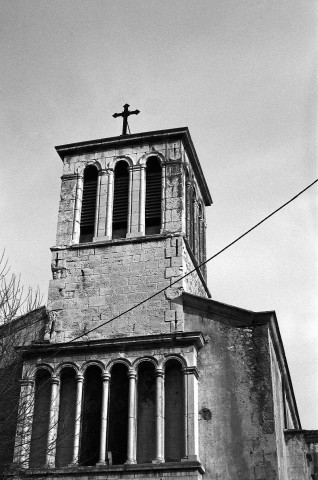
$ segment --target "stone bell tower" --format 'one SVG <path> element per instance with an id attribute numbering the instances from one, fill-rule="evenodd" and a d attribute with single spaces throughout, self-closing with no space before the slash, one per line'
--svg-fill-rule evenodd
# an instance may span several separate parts
<path id="1" fill-rule="evenodd" d="M 211 197 L 196 154 L 188 129 L 180 128 L 103 139 L 60 146 L 56 148 L 63 162 L 63 170 L 56 245 L 52 249 L 52 265 L 53 279 L 50 283 L 48 306 L 54 318 L 51 341 L 63 342 L 86 332 L 171 284 L 203 262 L 206 258 L 205 221 L 205 207 L 211 204 Z M 183 331 L 184 321 L 180 295 L 182 291 L 209 297 L 206 281 L 206 271 L 203 267 L 134 311 L 106 327 L 98 329 L 86 338 L 101 338 L 105 335 L 109 336 L 160 333 Z"/>
<path id="2" fill-rule="evenodd" d="M 49 320 L 42 340 L 27 349 L 23 366 L 23 383 L 20 406 L 31 405 L 29 421 L 18 425 L 15 454 L 15 463 L 29 472 L 57 478 L 90 477 L 100 472 L 108 478 L 118 478 L 118 474 L 128 479 L 168 476 L 173 480 L 183 476 L 200 479 L 204 470 L 199 458 L 198 391 L 197 356 L 204 343 L 204 337 L 198 328 L 186 323 L 183 303 L 185 294 L 193 294 L 206 299 L 210 297 L 206 282 L 205 266 L 198 268 L 206 257 L 205 222 L 205 207 L 211 204 L 211 198 L 188 129 L 179 128 L 103 139 L 55 147 L 63 162 L 63 171 L 56 244 L 52 249 L 52 279 L 49 286 L 48 304 Z"/>

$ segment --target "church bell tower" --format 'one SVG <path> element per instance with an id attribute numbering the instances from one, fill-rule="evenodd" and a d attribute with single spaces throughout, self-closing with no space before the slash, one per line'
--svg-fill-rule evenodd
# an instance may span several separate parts
<path id="1" fill-rule="evenodd" d="M 28 349 L 23 368 L 23 378 L 29 379 L 23 384 L 20 404 L 24 405 L 24 398 L 33 398 L 31 421 L 18 427 L 15 462 L 32 473 L 33 469 L 51 478 L 105 475 L 110 479 L 120 476 L 133 480 L 137 476 L 145 480 L 151 477 L 168 476 L 173 480 L 183 476 L 200 479 L 204 470 L 199 457 L 198 422 L 198 387 L 197 354 L 204 344 L 203 334 L 185 321 L 183 297 L 186 293 L 209 299 L 205 266 L 198 267 L 206 259 L 205 207 L 211 205 L 211 197 L 187 128 L 176 128 L 70 144 L 56 147 L 57 152 L 63 162 L 63 170 L 56 243 L 52 248 L 52 278 L 49 287 L 48 303 L 49 321 L 42 340 Z"/>
<path id="2" fill-rule="evenodd" d="M 165 333 L 184 330 L 182 307 L 177 299 L 182 291 L 209 297 L 206 281 L 206 270 L 204 265 L 188 277 L 174 282 L 206 260 L 205 217 L 205 207 L 211 204 L 211 198 L 188 129 L 181 128 L 109 138 L 60 146 L 56 149 L 63 162 L 63 170 L 56 245 L 52 249 L 52 263 L 53 279 L 50 283 L 48 307 L 55 317 L 54 342 L 63 342 L 95 327 L 173 283 L 169 289 L 107 327 L 98 329 L 86 338 L 100 338 L 107 336 Z"/>

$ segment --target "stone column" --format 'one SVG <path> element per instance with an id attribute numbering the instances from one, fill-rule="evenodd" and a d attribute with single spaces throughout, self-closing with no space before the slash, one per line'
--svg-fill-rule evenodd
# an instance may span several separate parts
<path id="1" fill-rule="evenodd" d="M 145 214 L 146 192 L 146 165 L 141 165 L 140 168 L 140 180 L 139 201 L 139 227 L 138 227 L 140 236 L 141 235 L 145 235 Z"/>
<path id="2" fill-rule="evenodd" d="M 185 456 L 181 461 L 199 461 L 199 450 L 198 427 L 198 373 L 196 367 L 188 367 L 181 370 L 184 375 L 184 386 L 185 408 Z"/>
<path id="3" fill-rule="evenodd" d="M 112 222 L 113 206 L 113 202 L 114 180 L 114 172 L 112 169 L 108 169 L 108 180 L 107 203 L 106 224 L 106 235 L 107 239 L 111 239 L 112 237 Z"/>
<path id="4" fill-rule="evenodd" d="M 163 233 L 166 229 L 166 193 L 167 195 L 166 188 L 166 167 L 165 162 L 161 164 L 162 169 L 161 190 L 161 226 L 160 233 Z"/>
<path id="5" fill-rule="evenodd" d="M 103 384 L 102 403 L 101 422 L 100 445 L 100 453 L 99 460 L 98 464 L 106 464 L 106 451 L 107 429 L 107 421 L 108 409 L 109 387 L 110 375 L 107 371 L 102 373 Z"/>
<path id="6" fill-rule="evenodd" d="M 145 166 L 136 165 L 129 167 L 130 177 L 131 181 L 130 182 L 129 197 L 130 201 L 129 206 L 129 227 L 125 238 L 130 238 L 138 236 L 144 235 L 145 231 L 145 177 Z M 142 177 L 144 178 L 143 183 L 142 182 Z"/>
<path id="7" fill-rule="evenodd" d="M 28 378 L 24 378 L 20 381 L 21 387 L 19 404 L 17 428 L 15 440 L 14 458 L 13 463 L 22 468 L 28 468 L 32 429 L 34 405 L 34 381 Z"/>
<path id="8" fill-rule="evenodd" d="M 126 464 L 136 464 L 136 386 L 137 374 L 135 370 L 129 369 L 128 373 L 129 381 L 129 396 L 128 419 L 128 435 L 127 458 Z"/>
<path id="9" fill-rule="evenodd" d="M 82 400 L 83 386 L 83 382 L 84 378 L 82 374 L 77 374 L 76 378 L 77 384 L 76 398 L 75 417 L 74 441 L 73 455 L 72 464 L 78 464 L 79 460 L 79 447 L 80 443 L 81 423 Z"/>
<path id="10" fill-rule="evenodd" d="M 127 230 L 126 237 L 130 237 L 131 230 L 132 226 L 132 202 L 133 182 L 133 168 L 132 166 L 128 166 L 129 177 L 128 196 L 128 213 L 127 226 Z"/>
<path id="11" fill-rule="evenodd" d="M 49 423 L 48 442 L 46 460 L 46 466 L 55 468 L 55 463 L 56 443 L 58 423 L 59 395 L 59 389 L 60 381 L 57 377 L 53 376 L 51 379 L 51 393 L 50 412 Z"/>
<path id="12" fill-rule="evenodd" d="M 80 224 L 82 204 L 83 188 L 83 173 L 77 175 L 76 191 L 75 198 L 75 202 L 74 215 L 73 224 L 72 243 L 79 243 L 80 235 Z"/>
<path id="13" fill-rule="evenodd" d="M 106 228 L 107 206 L 107 195 L 108 185 L 107 170 L 100 170 L 98 173 L 98 187 L 96 205 L 96 210 L 95 223 L 94 236 L 93 241 L 104 240 L 106 235 Z"/>
<path id="14" fill-rule="evenodd" d="M 156 456 L 152 463 L 164 463 L 164 406 L 165 402 L 164 389 L 164 372 L 162 368 L 158 368 L 155 373 L 156 377 Z"/>

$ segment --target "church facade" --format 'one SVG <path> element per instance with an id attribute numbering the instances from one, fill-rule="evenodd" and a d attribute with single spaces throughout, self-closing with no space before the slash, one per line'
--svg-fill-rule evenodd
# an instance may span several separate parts
<path id="1" fill-rule="evenodd" d="M 275 312 L 252 312 L 213 300 L 207 286 L 206 267 L 205 209 L 211 205 L 212 199 L 187 127 L 103 139 L 59 146 L 56 150 L 63 162 L 63 169 L 56 244 L 52 249 L 52 278 L 50 282 L 47 309 L 37 313 L 39 320 L 26 341 L 16 348 L 21 362 L 19 408 L 16 413 L 15 439 L 12 443 L 12 460 L 5 474 L 14 480 L 22 478 L 79 479 L 149 479 L 176 480 L 183 476 L 186 480 L 294 480 L 318 478 L 317 446 L 318 432 L 302 430 Z"/>

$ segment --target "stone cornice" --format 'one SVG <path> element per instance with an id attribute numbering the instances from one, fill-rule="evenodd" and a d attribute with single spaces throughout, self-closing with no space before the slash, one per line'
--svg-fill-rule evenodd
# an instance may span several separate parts
<path id="1" fill-rule="evenodd" d="M 86 352 L 107 351 L 111 352 L 144 349 L 151 349 L 159 347 L 174 347 L 179 346 L 194 345 L 198 350 L 202 348 L 205 342 L 201 332 L 179 332 L 181 333 L 163 334 L 138 336 L 130 337 L 110 338 L 99 340 L 82 341 L 62 343 L 52 343 L 44 342 L 34 343 L 26 347 L 18 347 L 24 358 L 36 356 L 42 354 L 58 353 L 63 354 L 76 351 L 77 352 L 85 351 Z"/>
<path id="2" fill-rule="evenodd" d="M 170 473 L 169 477 L 173 478 L 175 474 L 179 473 L 178 478 L 181 473 L 186 476 L 191 472 L 194 473 L 204 474 L 205 470 L 200 461 L 184 461 L 180 462 L 172 462 L 162 463 L 134 464 L 114 465 L 110 466 L 106 465 L 99 465 L 87 467 L 78 465 L 61 468 L 56 468 L 52 469 L 48 468 L 26 469 L 13 469 L 6 475 L 11 478 L 21 478 L 22 473 L 24 478 L 48 478 L 52 479 L 56 478 L 70 478 L 87 476 L 100 478 L 102 473 L 106 478 L 112 478 L 124 477 L 126 473 L 131 478 L 138 474 L 142 475 L 147 473 L 147 478 L 158 478 L 162 472 L 164 474 Z"/>
<path id="3" fill-rule="evenodd" d="M 207 206 L 212 205 L 212 199 L 205 179 L 200 164 L 197 154 L 187 127 L 145 132 L 123 136 L 119 136 L 74 143 L 54 147 L 63 161 L 66 156 L 78 155 L 93 151 L 98 151 L 118 148 L 122 149 L 132 145 L 149 143 L 151 144 L 170 141 L 181 140 L 183 144 L 188 156 L 202 193 L 203 198 Z"/>

